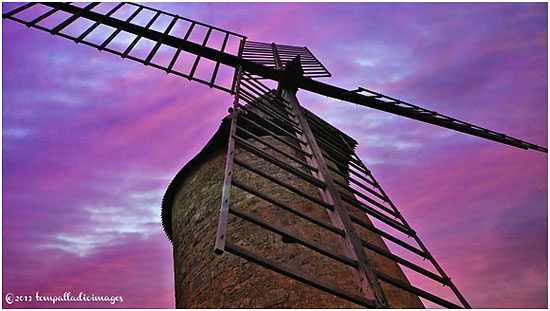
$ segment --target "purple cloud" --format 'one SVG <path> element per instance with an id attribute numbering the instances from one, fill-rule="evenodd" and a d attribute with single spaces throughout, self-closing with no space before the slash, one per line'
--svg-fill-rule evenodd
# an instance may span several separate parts
<path id="1" fill-rule="evenodd" d="M 233 101 L 229 95 L 166 73 L 3 19 L 2 42 L 3 252 L 3 283 L 4 293 L 61 295 L 65 291 L 124 296 L 121 304 L 66 304 L 34 303 L 2 306 L 25 308 L 133 308 L 137 307 L 170 308 L 174 307 L 172 250 L 160 226 L 160 201 L 168 184 L 177 171 L 201 149 L 215 131 Z M 361 85 L 445 114 L 547 147 L 547 66 L 547 3 L 438 4 L 374 3 L 151 3 L 147 5 L 247 35 L 249 40 L 307 46 L 334 76 L 326 82 L 351 89 Z M 301 91 L 297 93 L 303 105 L 359 141 L 357 152 L 474 308 L 547 308 L 547 154 L 525 151 Z M 166 62 L 172 51 L 166 50 L 155 61 Z M 413 272 L 406 272 L 414 284 L 424 284 Z M 3 3 L 3 12 L 9 11 L 15 4 Z M 448 295 L 440 286 L 433 289 Z"/>

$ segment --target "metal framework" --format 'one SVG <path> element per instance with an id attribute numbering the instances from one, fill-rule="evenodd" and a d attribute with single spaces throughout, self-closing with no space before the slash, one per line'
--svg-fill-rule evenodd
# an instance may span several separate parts
<path id="1" fill-rule="evenodd" d="M 304 73 L 303 76 L 311 78 L 331 77 L 330 73 L 315 56 L 311 53 L 307 47 L 301 47 L 277 44 L 271 44 L 259 42 L 245 41 L 243 49 L 242 58 L 274 69 L 281 69 L 277 64 L 277 60 L 280 60 L 283 64 L 291 61 L 298 56 L 300 57 L 300 62 Z M 258 79 L 263 79 L 263 76 L 254 76 Z"/>
<path id="2" fill-rule="evenodd" d="M 441 298 L 422 289 L 403 282 L 374 269 L 364 250 L 368 249 L 441 284 L 450 288 L 464 308 L 470 306 L 390 200 L 370 172 L 357 156 L 350 145 L 340 133 L 330 132 L 330 128 L 301 107 L 295 95 L 295 88 L 288 84 L 280 84 L 277 91 L 270 89 L 250 74 L 239 68 L 235 100 L 231 114 L 231 122 L 222 200 L 215 247 L 217 253 L 227 251 L 297 280 L 365 307 L 388 308 L 388 304 L 379 282 L 385 282 L 445 307 L 460 308 L 457 304 Z M 229 213 L 306 247 L 354 269 L 361 292 L 361 296 L 346 291 L 292 268 L 232 243 L 227 235 Z M 331 251 L 327 245 L 323 245 L 272 224 L 232 205 L 230 192 L 233 187 L 240 189 L 319 227 L 337 234 L 341 240 L 345 255 Z M 256 189 L 234 173 L 234 164 L 253 173 L 326 209 L 331 220 L 330 224 Z M 308 193 L 253 166 L 235 155 L 239 148 L 318 188 L 322 199 L 312 193 Z M 356 226 L 374 233 L 431 263 L 438 273 L 432 272 L 405 259 L 360 238 L 356 232 Z M 417 246 L 412 245 L 393 233 L 385 231 L 350 214 L 346 206 L 351 206 L 414 240 Z M 267 141 L 267 137 L 285 144 L 301 154 L 299 158 L 281 150 Z M 272 44 L 275 69 L 284 70 L 282 61 L 277 52 L 276 45 Z M 255 141 L 267 147 L 267 152 L 257 147 L 250 141 Z M 291 137 L 290 142 L 280 137 Z M 287 162 L 298 164 L 301 169 Z M 287 62 L 289 68 L 293 62 Z"/>
<path id="3" fill-rule="evenodd" d="M 361 88 L 354 90 L 348 90 L 302 76 L 289 76 L 282 70 L 266 66 L 217 48 L 213 48 L 204 43 L 208 41 L 207 35 L 202 43 L 196 43 L 189 40 L 189 36 L 178 37 L 174 36 L 170 32 L 160 31 L 132 23 L 131 16 L 124 20 L 113 17 L 114 11 L 121 8 L 117 6 L 105 14 L 96 12 L 88 6 L 82 8 L 71 4 L 47 2 L 48 3 L 28 3 L 1 16 L 8 19 L 73 40 L 77 43 L 83 43 L 166 71 L 225 91 L 233 94 L 235 81 L 230 88 L 221 86 L 215 83 L 215 74 L 208 80 L 200 79 L 193 76 L 193 70 L 187 73 L 177 72 L 170 66 L 161 66 L 146 62 L 147 58 L 130 57 L 125 53 L 106 48 L 105 42 L 97 44 L 83 40 L 88 34 L 88 30 L 81 35 L 76 37 L 62 33 L 61 29 L 80 20 L 86 20 L 94 22 L 94 29 L 102 25 L 116 29 L 113 35 L 122 31 L 153 41 L 156 45 L 169 47 L 176 49 L 175 58 L 183 51 L 196 55 L 195 63 L 202 59 L 206 59 L 216 62 L 216 69 L 221 64 L 235 68 L 242 67 L 244 71 L 254 75 L 280 82 L 292 82 L 296 87 L 333 98 L 380 110 L 476 136 L 524 149 L 532 149 L 547 153 L 548 149 L 501 133 L 496 132 L 428 110 L 404 102 L 400 100 Z M 168 13 L 134 4 L 120 4 L 118 5 L 140 8 L 187 21 L 194 25 L 199 25 L 237 37 L 243 42 L 247 37 L 235 33 L 187 19 Z M 40 25 L 41 21 L 54 17 L 61 12 L 68 13 L 72 16 L 53 27 L 47 27 Z M 18 16 L 38 5 L 51 9 L 33 19 L 23 19 Z M 368 95 L 359 94 L 362 91 L 367 91 Z M 191 25 L 188 31 L 194 31 Z"/>
<path id="4" fill-rule="evenodd" d="M 237 94 L 231 115 L 231 125 L 221 209 L 215 249 L 219 253 L 227 251 L 280 273 L 365 307 L 389 307 L 380 288 L 380 282 L 385 282 L 445 307 L 457 308 L 461 306 L 373 269 L 364 251 L 368 249 L 445 286 L 449 286 L 463 307 L 469 307 L 467 302 L 387 196 L 373 176 L 357 156 L 350 145 L 342 135 L 329 130 L 327 125 L 299 106 L 291 91 L 282 94 L 269 88 L 246 72 L 240 72 L 237 84 Z M 363 293 L 362 297 L 335 287 L 311 276 L 235 244 L 227 234 L 229 213 L 291 240 L 356 270 Z M 345 250 L 345 255 L 333 252 L 325 245 L 269 223 L 265 220 L 233 206 L 230 194 L 235 189 L 239 189 L 324 229 L 340 236 Z M 259 190 L 234 171 L 235 165 L 324 208 L 329 213 L 332 223 L 328 223 Z M 255 167 L 240 157 L 235 157 L 237 151 L 246 152 L 281 169 L 311 185 L 317 187 L 322 194 L 320 199 L 318 194 L 305 192 L 286 182 Z M 378 235 L 416 256 L 429 261 L 438 273 L 431 271 L 362 239 L 355 234 L 356 226 Z M 349 214 L 349 205 L 395 230 L 384 230 Z M 267 138 L 283 143 L 300 154 L 299 158 L 274 146 Z M 253 141 L 265 146 L 267 150 L 258 148 Z M 349 196 L 350 191 L 355 197 Z"/>
<path id="5" fill-rule="evenodd" d="M 193 53 L 193 60 L 188 68 L 178 69 L 176 64 L 184 59 L 182 52 L 195 50 L 177 45 L 173 41 L 183 42 L 202 48 L 208 48 L 219 53 L 237 56 L 238 48 L 247 37 L 216 27 L 155 9 L 132 3 L 92 3 L 83 7 L 64 3 L 28 3 L 2 16 L 31 27 L 42 30 L 71 40 L 77 43 L 83 44 L 165 71 L 233 94 L 233 85 L 226 86 L 218 83 L 218 73 L 223 63 L 215 58 L 206 58 L 216 63 L 208 68 L 207 78 L 200 78 L 196 76 L 197 70 L 202 58 L 201 52 Z M 153 59 L 162 47 L 169 47 L 173 54 L 170 61 L 163 64 L 158 63 Z M 155 43 L 145 55 L 135 55 L 131 53 L 140 42 L 144 42 L 151 39 Z M 55 18 L 59 12 L 71 13 L 70 17 L 53 26 L 43 22 L 50 18 Z M 77 24 L 86 20 L 87 27 L 80 31 L 67 31 L 71 24 Z M 120 49 L 112 48 L 114 42 L 124 41 L 124 37 L 130 35 L 133 39 Z M 214 47 L 211 40 L 214 34 L 223 37 L 223 42 Z M 197 33 L 203 34 L 203 39 L 197 43 L 189 40 Z M 227 49 L 229 42 L 237 44 L 232 54 Z M 24 12 L 29 12 L 32 8 L 34 15 L 19 17 Z M 181 32 L 182 38 L 175 37 L 179 33 L 177 28 L 187 30 Z M 105 13 L 98 13 L 101 7 L 110 9 Z M 146 26 L 140 26 L 143 22 Z"/>
<path id="6" fill-rule="evenodd" d="M 351 140 L 300 106 L 295 94 L 298 88 L 334 98 L 373 108 L 521 148 L 547 152 L 545 148 L 425 109 L 361 87 L 355 90 L 348 90 L 316 81 L 311 78 L 330 77 L 330 73 L 307 48 L 247 41 L 245 36 L 172 14 L 131 3 L 78 5 L 66 3 L 29 3 L 7 13 L 3 17 L 59 36 L 193 80 L 235 95 L 232 110 L 221 206 L 214 250 L 219 253 L 226 251 L 344 299 L 365 307 L 388 308 L 388 303 L 380 284 L 386 283 L 448 308 L 470 307 L 467 302 L 392 202 L 371 173 L 355 153 Z M 228 218 L 230 214 L 303 246 L 353 269 L 361 294 L 352 293 L 231 242 L 228 232 Z M 235 188 L 248 193 L 314 225 L 339 236 L 344 254 L 334 252 L 326 245 L 272 224 L 232 204 L 231 193 Z M 366 254 L 367 249 L 423 276 L 450 288 L 460 305 L 399 280 L 376 269 Z M 328 212 L 330 224 L 298 208 L 264 193 L 235 173 L 235 166 L 246 172 L 254 174 L 315 204 Z M 271 164 L 318 189 L 318 193 L 308 193 L 251 165 L 237 155 L 237 151 L 246 153 Z M 358 235 L 358 229 L 370 231 L 413 255 L 428 261 L 436 272 L 431 271 L 365 240 Z M 188 71 L 177 70 L 176 66 L 182 53 L 190 53 L 194 56 Z M 140 57 L 132 54 L 141 40 L 153 41 L 152 48 Z M 167 48 L 172 50 L 171 60 L 163 65 L 154 61 L 159 51 Z M 121 35 L 132 35 L 132 40 L 120 50 L 110 47 Z M 218 73 L 224 66 L 231 70 L 232 81 L 229 85 L 221 83 Z M 85 20 L 89 26 L 75 35 L 67 30 L 70 26 Z M 267 138 L 280 142 L 299 154 L 295 156 L 274 146 Z M 196 75 L 205 59 L 211 63 L 205 79 Z M 353 210 L 358 211 L 381 224 L 368 223 L 355 216 Z M 267 79 L 279 82 L 278 90 L 269 89 L 260 79 Z M 52 25 L 45 22 L 61 13 L 69 15 Z M 199 27 L 205 31 L 204 36 L 197 42 L 191 40 Z M 210 40 L 216 33 L 223 38 L 217 46 Z M 102 35 L 100 42 L 89 39 L 96 31 Z M 183 24 L 186 31 L 179 35 L 174 31 Z M 239 49 L 228 51 L 232 41 Z M 252 140 L 264 146 L 266 150 L 256 147 Z M 111 5 L 105 13 L 100 8 Z M 148 11 L 150 17 L 139 18 Z M 103 27 L 109 31 L 98 31 Z"/>

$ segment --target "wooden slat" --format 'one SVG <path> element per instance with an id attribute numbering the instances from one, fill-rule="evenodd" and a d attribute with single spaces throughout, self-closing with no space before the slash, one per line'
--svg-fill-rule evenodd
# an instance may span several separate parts
<path id="1" fill-rule="evenodd" d="M 182 50 L 181 47 L 178 47 L 167 69 L 167 72 L 170 72 L 175 64 L 178 57 Z M 185 37 L 184 35 L 183 41 L 187 41 L 194 28 L 194 27 L 196 24 L 196 22 L 192 22 L 189 27 L 187 31 Z"/>
<path id="2" fill-rule="evenodd" d="M 453 303 L 438 297 L 423 290 L 413 286 L 391 277 L 379 271 L 374 271 L 380 279 L 388 283 L 405 290 L 413 294 L 431 301 L 440 305 L 447 308 L 457 309 L 461 308 L 461 307 Z"/>
<path id="3" fill-rule="evenodd" d="M 347 257 L 332 251 L 320 244 L 309 240 L 298 235 L 288 230 L 276 226 L 264 221 L 258 217 L 244 211 L 233 206 L 230 206 L 229 211 L 232 214 L 270 231 L 279 235 L 289 238 L 293 241 L 321 254 L 331 258 L 356 269 L 358 265 L 357 261 L 351 259 Z"/>
<path id="4" fill-rule="evenodd" d="M 220 65 L 219 59 L 216 63 L 212 76 L 210 81 L 210 85 L 211 87 L 214 85 L 215 81 Z M 229 33 L 225 33 L 227 34 L 224 37 L 224 38 L 220 51 L 223 52 L 224 52 L 228 41 L 229 35 Z"/>
<path id="5" fill-rule="evenodd" d="M 227 240 L 226 245 L 227 251 L 250 261 L 265 267 L 279 273 L 292 278 L 306 284 L 352 302 L 368 308 L 374 308 L 374 301 L 369 300 L 354 294 L 346 292 L 331 284 L 315 278 L 300 271 L 291 268 L 267 258 L 249 251 L 228 241 Z"/>
<path id="6" fill-rule="evenodd" d="M 322 220 L 312 216 L 297 209 L 266 194 L 256 190 L 237 180 L 233 179 L 232 182 L 233 185 L 260 198 L 294 214 L 315 224 L 325 229 L 333 232 L 341 236 L 342 236 L 346 233 L 343 230 L 325 222 Z"/>
<path id="7" fill-rule="evenodd" d="M 356 217 L 350 214 L 350 219 L 355 223 L 366 229 L 371 231 L 391 241 L 396 244 L 409 250 L 424 258 L 428 259 L 428 254 L 409 244 L 401 240 L 386 232 L 379 229 L 372 225 L 367 223 Z"/>
<path id="8" fill-rule="evenodd" d="M 247 123 L 249 123 L 255 127 L 255 128 L 260 130 L 281 142 L 286 145 L 303 154 L 308 157 L 311 157 L 311 154 L 310 154 L 296 146 L 286 141 L 271 131 L 261 126 L 257 123 L 253 121 L 244 114 L 243 114 L 241 119 L 245 119 Z M 243 106 L 239 107 L 247 111 L 247 112 L 256 116 L 259 118 L 262 118 L 256 114 L 252 111 L 248 109 L 247 109 Z M 286 136 L 284 137 L 288 137 L 290 136 Z"/>
<path id="9" fill-rule="evenodd" d="M 237 136 L 233 136 L 236 140 L 237 144 L 244 149 L 269 162 L 294 175 L 320 188 L 324 188 L 326 185 L 324 182 L 292 166 L 255 147 L 241 138 Z"/>
<path id="10" fill-rule="evenodd" d="M 71 16 L 63 22 L 58 25 L 51 30 L 50 34 L 54 35 L 56 34 L 75 21 L 80 17 L 83 11 L 89 11 L 101 3 L 90 3 L 90 4 L 83 8 L 82 11 Z"/>
<path id="11" fill-rule="evenodd" d="M 376 210 L 344 194 L 340 193 L 341 196 L 344 201 L 354 207 L 372 216 L 390 226 L 400 231 L 409 236 L 413 236 L 415 233 L 415 231 L 411 229 L 406 227 Z"/>
<path id="12" fill-rule="evenodd" d="M 140 7 L 129 16 L 124 22 L 124 24 L 120 25 L 100 46 L 100 50 L 105 48 L 122 30 L 124 26 L 130 24 L 131 21 L 141 12 L 142 8 Z M 135 35 L 139 35 L 139 32 L 138 34 Z"/>
<path id="13" fill-rule="evenodd" d="M 297 158 L 292 155 L 285 152 L 282 149 L 275 146 L 268 142 L 262 138 L 243 128 L 238 126 L 237 130 L 242 132 L 246 135 L 250 136 L 251 137 L 255 140 L 270 148 L 274 151 L 309 169 L 313 171 L 319 171 L 314 167 L 305 162 L 304 161 Z M 242 136 L 237 134 L 240 137 L 244 139 Z"/>
<path id="14" fill-rule="evenodd" d="M 27 22 L 25 23 L 27 27 L 31 27 L 48 17 L 60 10 L 60 8 L 54 8 L 41 15 L 29 22 Z"/>
<path id="15" fill-rule="evenodd" d="M 81 34 L 78 38 L 74 39 L 75 43 L 79 43 L 88 35 L 95 29 L 102 24 L 103 18 L 108 17 L 109 17 L 122 7 L 126 3 L 120 3 L 114 7 L 107 13 L 101 18 L 94 23 L 94 24 Z"/>
<path id="16" fill-rule="evenodd" d="M 394 261 L 415 271 L 440 283 L 446 285 L 450 285 L 448 281 L 440 276 L 423 268 L 400 257 L 393 254 L 366 241 L 362 240 L 363 246 L 381 255 Z"/>
<path id="17" fill-rule="evenodd" d="M 308 143 L 304 141 L 295 136 L 295 133 L 293 133 L 272 121 L 259 115 L 251 109 L 251 107 L 241 105 L 239 107 L 256 116 L 261 119 L 262 119 L 262 121 L 276 128 L 282 132 L 295 141 L 302 144 L 306 144 Z M 242 99 L 248 104 L 255 107 L 252 101 L 246 98 L 240 97 Z"/>
<path id="18" fill-rule="evenodd" d="M 193 77 L 195 73 L 199 63 L 201 56 L 200 52 L 199 54 L 197 54 L 196 58 L 189 75 L 191 77 Z M 206 34 L 202 44 L 202 48 L 206 46 L 209 39 L 212 31 L 212 27 L 208 27 L 208 29 L 207 34 Z"/>
<path id="19" fill-rule="evenodd" d="M 370 198 L 364 194 L 356 190 L 351 188 L 348 186 L 343 186 L 345 187 L 344 189 L 351 191 L 355 195 L 361 198 L 379 208 L 394 217 L 398 217 L 398 216 L 394 211 L 387 207 L 386 207 Z M 342 185 L 344 184 L 337 182 L 337 184 Z"/>
<path id="20" fill-rule="evenodd" d="M 143 32 L 140 32 L 133 41 L 127 48 L 123 53 L 123 57 L 126 57 L 131 51 L 143 36 Z M 160 16 L 161 12 L 157 12 L 154 16 L 147 24 L 144 28 L 144 30 L 148 30 L 153 24 L 157 19 Z M 162 36 L 159 40 L 159 41 L 163 39 L 163 37 Z"/>
<path id="21" fill-rule="evenodd" d="M 230 131 L 228 139 L 228 146 L 226 158 L 226 165 L 224 173 L 224 180 L 222 192 L 222 198 L 215 243 L 214 251 L 218 253 L 224 252 L 226 237 L 228 216 L 231 185 L 233 169 L 233 163 L 235 147 L 235 142 L 233 136 L 236 132 L 238 115 L 239 113 L 238 104 L 238 100 L 235 96 L 233 104 L 233 109 L 231 115 L 231 122 Z M 242 72 L 242 68 L 239 68 L 239 79 Z M 239 83 L 237 81 L 237 91 L 239 87 Z"/>
<path id="22" fill-rule="evenodd" d="M 33 6 L 38 3 L 34 2 L 31 2 L 19 7 L 18 7 L 7 13 L 3 14 L 2 15 L 3 18 L 7 18 L 12 16 Z"/>
<path id="23" fill-rule="evenodd" d="M 290 119 L 288 115 L 284 115 L 280 112 L 276 110 L 265 105 L 262 101 L 267 101 L 272 104 L 268 98 L 262 97 L 263 94 L 258 93 L 255 95 L 241 88 L 239 95 L 247 95 L 250 100 L 252 105 L 261 110 L 268 115 L 289 124 L 294 129 L 300 132 L 302 131 L 298 126 L 298 124 Z M 253 93 L 255 91 L 249 90 Z"/>
<path id="24" fill-rule="evenodd" d="M 144 64 L 148 65 L 162 44 L 162 43 L 164 39 L 170 32 L 177 21 L 179 17 L 175 16 L 169 25 L 164 32 L 164 36 L 158 40 L 155 46 L 151 51 L 145 60 Z"/>
<path id="25" fill-rule="evenodd" d="M 332 205 L 321 200 L 309 194 L 308 194 L 293 186 L 269 175 L 264 172 L 253 167 L 235 157 L 233 162 L 245 168 L 250 171 L 259 175 L 295 193 L 313 202 L 330 210 L 334 209 Z"/>

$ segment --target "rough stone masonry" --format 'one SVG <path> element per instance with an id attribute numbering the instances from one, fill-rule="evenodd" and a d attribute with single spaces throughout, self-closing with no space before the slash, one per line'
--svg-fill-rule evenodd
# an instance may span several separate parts
<path id="1" fill-rule="evenodd" d="M 164 227 L 173 244 L 176 308 L 359 308 L 360 306 L 282 275 L 226 252 L 222 256 L 213 252 L 221 199 L 229 125 L 227 117 L 216 133 L 202 151 L 179 172 L 170 185 L 163 200 L 162 213 Z M 336 261 L 298 244 L 285 242 L 280 236 L 239 218 L 229 215 L 227 238 L 233 243 L 337 286 L 355 294 L 360 294 L 352 269 Z M 334 252 L 344 254 L 339 238 L 335 233 L 328 231 L 240 189 L 231 187 L 231 204 L 272 224 L 329 247 Z M 330 223 L 327 212 L 321 207 L 245 169 L 234 166 L 233 178 L 252 186 L 256 189 L 324 221 Z M 297 177 L 245 151 L 236 150 L 235 157 L 245 161 L 250 165 L 294 186 L 307 193 L 322 198 L 317 188 Z M 424 308 L 419 298 L 387 283 L 380 283 L 391 308 Z M 407 279 L 396 263 L 369 250 L 365 250 L 375 268 L 408 284 Z M 356 228 L 360 238 L 388 250 L 381 237 L 364 229 Z M 303 159 L 303 155 L 272 138 L 263 136 L 263 138 L 284 152 Z M 349 213 L 370 224 L 368 217 L 357 209 L 347 206 Z M 249 141 L 267 153 L 273 153 L 269 148 L 249 138 Z M 332 176 L 342 182 L 346 182 L 339 176 Z M 282 136 L 286 141 L 292 142 L 289 138 Z"/>

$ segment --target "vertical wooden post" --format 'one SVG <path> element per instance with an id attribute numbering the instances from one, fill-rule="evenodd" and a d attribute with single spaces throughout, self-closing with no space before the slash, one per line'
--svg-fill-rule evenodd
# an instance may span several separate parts
<path id="1" fill-rule="evenodd" d="M 359 264 L 356 273 L 361 290 L 364 297 L 374 302 L 374 305 L 380 308 L 388 308 L 389 306 L 375 273 L 367 257 L 360 240 L 354 228 L 334 182 L 328 170 L 328 167 L 306 118 L 305 114 L 296 96 L 297 89 L 287 84 L 280 83 L 278 89 L 282 97 L 289 102 L 292 111 L 296 117 L 296 121 L 304 132 L 296 135 L 308 144 L 300 144 L 303 150 L 311 154 L 311 158 L 306 158 L 309 164 L 318 168 L 318 173 L 312 172 L 318 178 L 326 183 L 326 188 L 321 191 L 321 195 L 326 202 L 334 206 L 334 211 L 327 210 L 333 225 L 345 231 L 343 239 L 343 246 L 348 256 L 357 260 Z M 276 65 L 276 69 L 283 70 L 283 65 L 277 51 L 277 46 L 273 43 L 272 48 Z"/>

